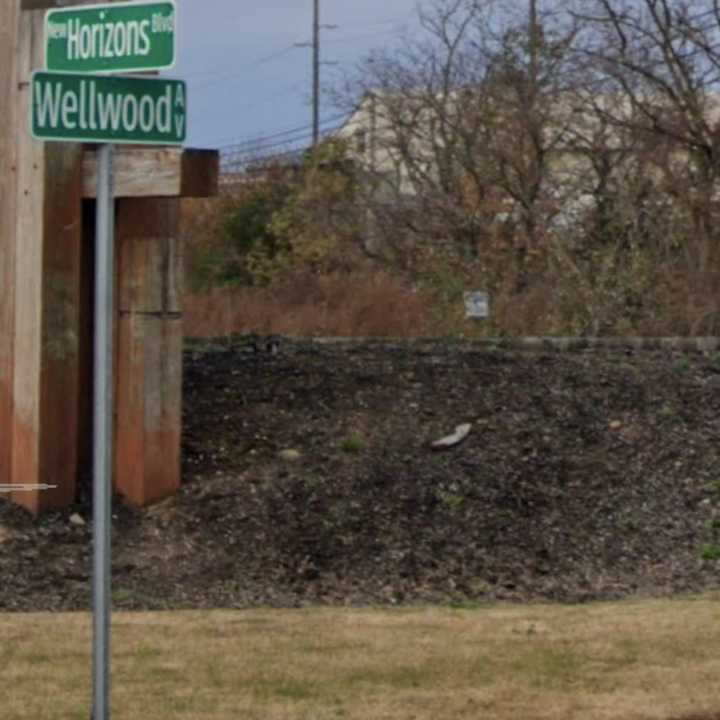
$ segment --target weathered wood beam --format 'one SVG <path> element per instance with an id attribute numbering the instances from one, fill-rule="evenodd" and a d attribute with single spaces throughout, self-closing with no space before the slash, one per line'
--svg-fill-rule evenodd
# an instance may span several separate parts
<path id="1" fill-rule="evenodd" d="M 128 146 L 118 146 L 115 151 L 114 168 L 114 193 L 117 198 L 134 197 L 208 197 L 217 194 L 219 171 L 219 156 L 216 150 L 182 150 L 178 148 L 155 148 Z M 83 160 L 83 197 L 96 198 L 97 180 L 97 152 L 93 147 L 86 147 Z"/>
<path id="2" fill-rule="evenodd" d="M 114 476 L 116 491 L 133 504 L 143 506 L 176 492 L 181 482 L 182 333 L 181 292 L 182 268 L 179 233 L 179 199 L 133 199 L 120 200 L 117 207 L 118 309 L 116 389 L 116 430 Z"/>
<path id="3" fill-rule="evenodd" d="M 219 186 L 220 162 L 219 152 L 215 150 L 186 149 L 183 154 L 182 177 L 180 197 L 211 197 L 217 195 Z"/>
<path id="4" fill-rule="evenodd" d="M 13 397 L 14 337 L 15 253 L 16 239 L 17 159 L 16 127 L 17 123 L 17 95 L 16 90 L 19 19 L 19 6 L 15 3 L 0 3 L 0 67 L 4 68 L 0 75 L 0 167 L 0 484 L 10 484 L 11 478 Z"/>
<path id="5" fill-rule="evenodd" d="M 77 144 L 43 143 L 33 140 L 29 133 L 30 73 L 42 64 L 44 20 L 42 11 L 21 14 L 18 55 L 18 65 L 12 102 L 17 103 L 16 130 L 18 179 L 15 263 L 13 417 L 12 483 L 45 483 L 57 486 L 56 490 L 15 493 L 11 498 L 34 513 L 67 506 L 74 500 L 77 471 L 78 383 L 79 344 L 78 340 L 81 234 L 82 145 Z"/>
<path id="6" fill-rule="evenodd" d="M 89 473 L 90 459 L 92 371 L 92 263 L 94 232 L 92 213 L 96 191 L 96 158 L 93 146 L 36 142 L 29 135 L 30 71 L 43 65 L 44 9 L 89 4 L 84 0 L 0 0 L 0 215 L 0 483 L 45 483 L 58 486 L 56 490 L 12 494 L 12 499 L 36 514 L 69 505 L 75 498 L 76 478 Z M 180 483 L 182 324 L 180 308 L 181 250 L 178 229 L 179 197 L 207 197 L 217 193 L 220 157 L 213 151 L 140 147 L 117 148 L 114 181 L 118 199 L 118 265 L 116 349 L 116 407 L 120 415 L 115 441 L 116 488 L 132 502 L 143 505 L 175 491 Z"/>
<path id="7" fill-rule="evenodd" d="M 87 4 L 94 4 L 96 0 L 20 0 L 20 6 L 21 10 L 26 11 L 42 10 L 54 8 L 61 8 Z M 117 2 L 121 0 L 104 0 L 104 2 Z M 17 0 L 11 0 L 11 2 L 17 2 Z"/>

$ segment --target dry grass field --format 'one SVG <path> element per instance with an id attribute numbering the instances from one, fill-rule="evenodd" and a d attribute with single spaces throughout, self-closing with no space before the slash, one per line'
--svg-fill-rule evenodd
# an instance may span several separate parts
<path id="1" fill-rule="evenodd" d="M 482 606 L 465 608 L 376 610 L 363 609 L 116 613 L 113 622 L 112 710 L 116 720 L 188 718 L 195 720 L 415 720 L 468 719 L 527 720 L 581 718 L 585 720 L 714 720 L 720 717 L 720 596 L 579 605 Z M 3 720 L 86 720 L 88 716 L 90 627 L 88 614 L 0 614 L 0 660 Z"/>

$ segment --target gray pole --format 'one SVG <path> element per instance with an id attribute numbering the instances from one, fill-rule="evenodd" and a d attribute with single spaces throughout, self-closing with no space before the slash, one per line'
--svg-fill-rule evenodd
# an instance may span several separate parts
<path id="1" fill-rule="evenodd" d="M 530 0 L 529 5 L 529 34 L 530 64 L 531 92 L 533 103 L 537 95 L 539 71 L 540 30 L 538 18 L 538 13 L 537 0 Z"/>
<path id="2" fill-rule="evenodd" d="M 108 720 L 110 716 L 110 687 L 111 544 L 112 452 L 112 354 L 114 254 L 113 148 L 111 144 L 100 145 L 98 152 L 98 176 L 96 221 L 94 375 L 94 427 L 93 489 L 93 720 Z"/>
<path id="3" fill-rule="evenodd" d="M 313 31 L 313 131 L 313 146 L 317 145 L 319 138 L 320 90 L 320 33 L 319 10 L 319 0 L 314 0 Z"/>

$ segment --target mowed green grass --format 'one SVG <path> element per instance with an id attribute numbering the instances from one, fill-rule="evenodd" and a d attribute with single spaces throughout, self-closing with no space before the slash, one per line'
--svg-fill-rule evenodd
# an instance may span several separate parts
<path id="1" fill-rule="evenodd" d="M 116 613 L 113 618 L 112 716 L 114 720 L 189 718 L 196 720 L 354 720 L 531 719 L 634 720 L 720 716 L 720 595 L 696 598 L 562 606 L 541 605 L 381 610 L 333 609 Z M 0 614 L 0 716 L 4 720 L 87 720 L 89 716 L 91 627 L 89 614 Z"/>

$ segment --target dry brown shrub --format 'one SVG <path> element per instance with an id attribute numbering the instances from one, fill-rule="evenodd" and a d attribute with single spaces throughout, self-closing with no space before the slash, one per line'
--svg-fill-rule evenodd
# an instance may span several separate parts
<path id="1" fill-rule="evenodd" d="M 361 274 L 295 275 L 266 288 L 225 288 L 185 296 L 186 335 L 196 337 L 214 337 L 243 332 L 273 333 L 303 336 L 320 335 L 407 337 L 454 334 L 511 336 L 540 335 L 696 336 L 720 334 L 720 272 L 696 273 L 676 268 L 659 268 L 654 286 L 643 298 L 643 308 L 625 308 L 617 302 L 589 294 L 583 285 L 550 273 L 537 279 L 520 293 L 512 289 L 512 279 L 490 292 L 490 318 L 480 324 L 465 320 L 462 298 L 444 296 L 436 290 L 416 292 L 392 276 L 382 271 Z M 483 289 L 480 283 L 467 283 L 466 288 Z"/>
<path id="2" fill-rule="evenodd" d="M 720 270 L 713 270 L 702 272 L 686 268 L 666 267 L 658 270 L 655 301 L 657 308 L 655 316 L 645 320 L 639 329 L 641 335 L 711 336 L 720 334 Z"/>
<path id="3" fill-rule="evenodd" d="M 554 326 L 553 319 L 556 309 L 557 301 L 555 288 L 551 283 L 545 282 L 536 284 L 521 293 L 501 293 L 494 299 L 491 309 L 492 314 L 491 329 L 497 330 L 506 335 L 537 335 L 554 334 Z"/>
<path id="4" fill-rule="evenodd" d="M 217 217 L 227 200 L 224 192 L 220 196 L 208 198 L 182 198 L 180 202 L 180 231 L 185 247 L 193 249 L 197 246 L 202 246 L 209 241 Z"/>
<path id="5" fill-rule="evenodd" d="M 473 259 L 453 255 L 436 246 L 416 247 L 404 272 L 405 280 L 346 253 L 342 255 L 345 264 L 323 274 L 293 273 L 265 288 L 216 289 L 186 296 L 186 335 L 210 337 L 240 332 L 257 332 L 305 335 L 390 336 L 404 337 L 424 335 L 563 335 L 674 336 L 720 335 L 720 252 L 702 239 L 691 241 L 683 234 L 666 251 L 639 246 L 636 253 L 620 259 L 598 255 L 598 259 L 582 263 L 566 252 L 570 260 L 541 258 L 532 266 L 528 282 L 520 290 L 512 252 L 490 243 Z M 214 243 L 212 230 L 224 203 L 234 201 L 235 196 L 205 200 L 183 201 L 183 233 L 188 277 L 197 274 L 198 260 Z M 490 319 L 481 323 L 464 320 L 463 290 L 483 290 L 490 293 Z M 409 289 L 413 282 L 424 288 L 420 293 Z"/>
<path id="6" fill-rule="evenodd" d="M 315 335 L 408 337 L 427 333 L 429 315 L 426 298 L 404 286 L 401 282 L 384 272 L 375 272 L 356 276 L 340 274 L 316 276 L 308 274 L 293 275 L 269 288 L 237 288 L 217 289 L 205 294 L 192 294 L 185 297 L 185 334 L 190 337 L 217 337 L 233 333 L 252 332 L 308 336 Z"/>

